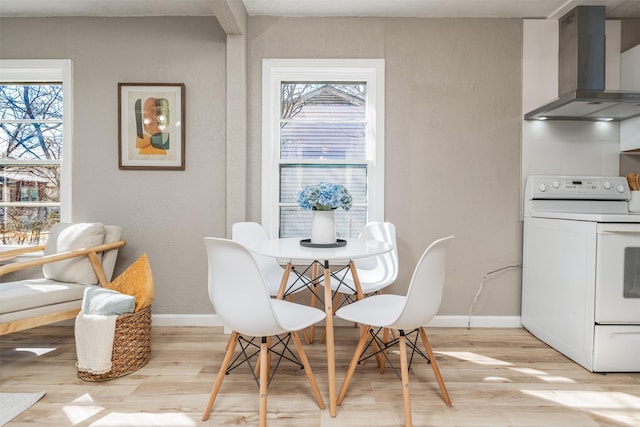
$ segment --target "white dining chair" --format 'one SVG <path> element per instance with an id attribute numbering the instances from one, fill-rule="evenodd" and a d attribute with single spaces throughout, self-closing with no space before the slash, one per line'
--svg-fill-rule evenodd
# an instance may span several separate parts
<path id="1" fill-rule="evenodd" d="M 397 278 L 398 272 L 398 256 L 395 225 L 388 222 L 370 222 L 365 225 L 358 238 L 376 240 L 386 242 L 392 245 L 392 251 L 375 256 L 355 259 L 354 261 L 362 290 L 365 295 L 376 293 L 382 289 L 393 284 Z M 353 277 L 350 271 L 346 271 L 343 278 L 339 276 L 340 280 L 332 280 L 331 285 L 332 291 L 341 293 L 347 295 L 356 295 L 356 288 Z"/>
<path id="2" fill-rule="evenodd" d="M 388 243 L 393 247 L 392 251 L 375 256 L 355 259 L 354 262 L 362 291 L 365 296 L 378 293 L 383 289 L 393 284 L 397 279 L 399 267 L 395 224 L 387 222 L 368 222 L 360 233 L 358 238 L 376 240 Z M 355 301 L 357 296 L 356 287 L 353 276 L 349 268 L 344 268 L 335 272 L 331 285 L 334 301 L 334 312 L 342 305 Z M 313 330 L 310 338 L 313 342 Z M 385 367 L 380 365 L 382 373 Z"/>
<path id="3" fill-rule="evenodd" d="M 202 417 L 203 422 L 208 419 L 215 400 L 226 374 L 238 364 L 230 367 L 236 347 L 239 342 L 242 348 L 241 354 L 247 355 L 247 347 L 259 348 L 259 376 L 257 380 L 259 387 L 259 426 L 266 426 L 267 396 L 267 386 L 277 368 L 271 369 L 269 362 L 272 353 L 282 358 L 286 351 L 286 359 L 293 361 L 304 368 L 319 408 L 324 409 L 325 405 L 302 345 L 296 332 L 323 320 L 325 316 L 324 311 L 314 308 L 270 297 L 260 269 L 252 254 L 241 244 L 231 240 L 207 237 L 204 239 L 208 260 L 208 293 L 215 310 L 222 322 L 232 330 L 223 360 Z M 290 338 L 297 349 L 297 361 L 293 352 L 287 347 Z M 272 347 L 271 338 L 275 336 L 279 338 Z M 250 357 L 242 362 L 247 362 L 251 369 Z M 253 341 L 260 339 L 259 345 Z"/>
<path id="4" fill-rule="evenodd" d="M 450 407 L 451 401 L 429 342 L 424 327 L 436 314 L 440 307 L 445 279 L 446 244 L 455 236 L 448 236 L 432 243 L 425 251 L 416 265 L 406 295 L 379 294 L 362 299 L 339 309 L 335 313 L 337 317 L 362 325 L 361 335 L 337 399 L 337 404 L 340 405 L 345 395 L 352 377 L 365 349 L 372 340 L 378 345 L 383 356 L 388 359 L 387 350 L 395 344 L 399 344 L 403 399 L 404 403 L 405 425 L 412 426 L 408 374 L 410 361 L 414 354 L 422 355 L 432 367 L 444 401 Z M 377 332 L 387 328 L 396 330 L 400 335 L 389 342 L 377 338 Z M 426 355 L 416 347 L 417 337 L 413 340 L 405 338 L 413 334 L 418 334 L 426 351 Z M 407 346 L 412 350 L 411 359 L 407 359 Z"/>
<path id="5" fill-rule="evenodd" d="M 278 263 L 275 258 L 252 253 L 253 258 L 255 259 L 261 271 L 267 286 L 270 296 L 277 296 L 285 270 Z M 270 239 L 261 224 L 254 222 L 237 222 L 232 225 L 232 240 L 238 242 L 247 247 L 254 243 Z M 291 295 L 307 288 L 306 284 L 295 274 L 290 274 L 284 292 L 285 296 Z"/>

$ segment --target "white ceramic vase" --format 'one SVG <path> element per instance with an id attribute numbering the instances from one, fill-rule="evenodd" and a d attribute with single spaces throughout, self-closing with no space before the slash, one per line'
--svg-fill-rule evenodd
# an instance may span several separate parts
<path id="1" fill-rule="evenodd" d="M 334 211 L 330 210 L 325 211 L 321 210 L 314 210 L 312 213 L 312 222 L 311 243 L 316 244 L 332 244 L 337 242 Z"/>

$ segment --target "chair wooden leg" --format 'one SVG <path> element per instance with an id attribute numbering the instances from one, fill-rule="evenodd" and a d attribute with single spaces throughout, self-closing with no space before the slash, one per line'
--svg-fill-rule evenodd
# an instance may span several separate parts
<path id="1" fill-rule="evenodd" d="M 309 344 L 313 344 L 315 340 L 315 323 L 308 328 L 308 334 L 306 333 L 304 334 L 306 343 Z M 311 294 L 310 306 L 314 308 L 317 308 L 317 298 L 315 292 L 317 292 L 317 285 L 312 285 L 314 289 L 313 290 Z M 317 271 L 317 267 L 313 267 L 316 269 Z"/>
<path id="2" fill-rule="evenodd" d="M 202 421 L 208 420 L 213 404 L 220 389 L 224 378 L 226 374 L 226 371 L 229 366 L 234 352 L 238 342 L 239 336 L 238 332 L 232 332 L 226 347 L 226 353 L 210 395 L 209 401 L 206 406 L 202 417 Z"/>
<path id="3" fill-rule="evenodd" d="M 379 368 L 380 373 L 382 374 L 384 373 L 385 359 L 384 355 L 382 353 L 383 350 L 379 347 L 377 342 L 374 339 L 372 342 L 372 349 L 375 355 L 374 357 Z"/>
<path id="4" fill-rule="evenodd" d="M 341 303 L 343 298 L 343 294 L 339 292 L 337 292 L 333 304 L 333 308 L 334 316 L 336 311 L 337 310 Z"/>
<path id="5" fill-rule="evenodd" d="M 443 379 L 440 372 L 436 359 L 429 342 L 425 331 L 422 326 L 419 330 L 420 336 L 428 356 L 431 362 L 431 366 L 434 372 L 434 374 L 439 385 L 443 399 L 448 406 L 452 405 L 450 398 Z"/>
<path id="6" fill-rule="evenodd" d="M 403 395 L 404 405 L 405 427 L 412 427 L 411 411 L 408 367 L 407 352 L 404 332 L 401 331 L 399 339 L 400 358 L 401 368 L 402 391 Z"/>
<path id="7" fill-rule="evenodd" d="M 260 348 L 260 362 L 261 366 L 260 373 L 260 382 L 259 389 L 260 387 L 259 406 L 259 427 L 266 427 L 267 403 L 268 369 L 264 368 L 268 366 L 268 355 L 269 351 L 266 337 L 263 337 Z"/>
<path id="8" fill-rule="evenodd" d="M 277 296 L 277 299 L 281 299 L 280 300 L 284 299 L 284 292 L 286 291 L 286 287 L 290 273 L 292 268 L 292 264 L 288 262 L 284 270 Z"/>
<path id="9" fill-rule="evenodd" d="M 359 278 L 357 271 L 357 269 L 353 260 L 352 259 L 349 263 L 349 268 L 352 275 L 353 281 L 355 285 L 356 289 L 356 296 L 357 300 L 361 300 L 364 299 L 364 296 Z"/>
<path id="10" fill-rule="evenodd" d="M 291 335 L 297 350 L 300 359 L 303 365 L 306 374 L 310 383 L 311 387 L 320 409 L 325 409 L 325 405 L 322 397 L 317 383 L 313 374 L 312 370 L 305 352 L 300 340 L 296 332 L 291 332 Z"/>
<path id="11" fill-rule="evenodd" d="M 344 398 L 349 385 L 351 379 L 354 373 L 361 355 L 364 350 L 371 328 L 368 326 L 363 326 L 361 329 L 361 336 L 354 353 L 347 372 L 336 401 L 337 406 L 341 404 Z"/>
<path id="12" fill-rule="evenodd" d="M 256 364 L 254 368 L 254 374 L 257 378 L 260 374 L 260 367 L 261 361 L 259 357 L 256 362 Z"/>
<path id="13" fill-rule="evenodd" d="M 383 353 L 382 356 L 380 363 L 379 361 L 379 368 L 380 374 L 384 374 L 386 366 L 386 356 L 385 358 Z M 389 341 L 389 333 L 390 329 L 388 328 L 384 328 L 383 330 L 383 334 L 382 341 L 386 346 Z"/>

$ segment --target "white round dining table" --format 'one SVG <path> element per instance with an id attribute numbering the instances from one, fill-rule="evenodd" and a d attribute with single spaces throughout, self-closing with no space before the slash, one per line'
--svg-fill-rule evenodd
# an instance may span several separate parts
<path id="1" fill-rule="evenodd" d="M 390 244 L 382 241 L 368 239 L 354 238 L 346 239 L 346 245 L 339 247 L 312 247 L 302 246 L 300 238 L 282 238 L 265 240 L 249 245 L 249 250 L 258 254 L 277 258 L 290 260 L 309 261 L 319 260 L 333 262 L 341 260 L 350 260 L 377 255 L 391 251 L 393 249 Z"/>

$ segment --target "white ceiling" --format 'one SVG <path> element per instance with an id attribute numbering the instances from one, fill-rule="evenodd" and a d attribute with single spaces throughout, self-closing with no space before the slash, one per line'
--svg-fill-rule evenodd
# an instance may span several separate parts
<path id="1" fill-rule="evenodd" d="M 540 18 L 557 19 L 577 5 L 605 5 L 607 18 L 640 18 L 640 0 L 242 0 L 249 15 L 290 16 L 300 17 L 307 16 L 370 16 L 393 17 L 488 17 L 511 18 Z M 133 16 L 214 16 L 212 4 L 223 0 L 0 0 L 0 17 L 98 16 L 102 17 Z"/>

